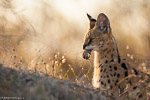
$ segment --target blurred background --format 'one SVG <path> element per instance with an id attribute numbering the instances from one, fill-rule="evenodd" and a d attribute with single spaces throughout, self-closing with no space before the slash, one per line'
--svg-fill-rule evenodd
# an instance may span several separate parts
<path id="1" fill-rule="evenodd" d="M 84 73 L 91 71 L 92 73 L 92 69 L 88 69 L 92 67 L 92 61 L 87 61 L 82 58 L 82 50 L 83 38 L 88 28 L 89 23 L 86 14 L 87 13 L 91 14 L 96 19 L 99 13 L 105 13 L 110 20 L 111 25 L 113 33 L 117 41 L 118 45 L 121 55 L 131 61 L 135 67 L 139 66 L 146 67 L 150 67 L 147 63 L 150 63 L 150 12 L 150 1 L 148 0 L 143 1 L 143 0 L 126 0 L 125 1 L 115 0 L 62 0 L 1 0 L 0 3 L 0 62 L 6 66 L 17 69 L 35 70 L 35 71 L 39 70 L 39 74 L 42 70 L 46 71 L 52 67 L 54 72 L 54 65 L 60 68 L 59 72 L 68 77 L 71 79 L 83 76 L 78 73 L 80 69 L 83 69 L 82 74 L 87 75 Z M 88 77 L 92 77 L 91 73 Z M 68 76 L 65 74 L 69 72 Z M 45 73 L 48 74 L 48 72 Z"/>

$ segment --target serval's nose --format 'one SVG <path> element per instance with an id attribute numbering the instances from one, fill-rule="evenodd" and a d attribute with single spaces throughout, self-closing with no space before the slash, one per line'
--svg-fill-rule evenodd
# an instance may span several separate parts
<path id="1" fill-rule="evenodd" d="M 83 49 L 85 49 L 87 45 L 88 44 L 84 44 L 83 47 Z"/>

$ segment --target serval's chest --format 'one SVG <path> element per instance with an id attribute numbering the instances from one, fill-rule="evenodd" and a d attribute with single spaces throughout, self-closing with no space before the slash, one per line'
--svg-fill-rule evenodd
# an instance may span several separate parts
<path id="1" fill-rule="evenodd" d="M 113 90 L 115 88 L 125 87 L 125 85 L 123 84 L 119 85 L 118 83 L 123 79 L 127 77 L 132 74 L 132 70 L 131 70 L 127 61 L 122 59 L 121 58 L 121 57 L 116 54 L 115 55 L 115 51 L 108 52 L 109 51 L 111 50 L 109 48 L 108 50 L 104 52 L 102 53 L 101 51 L 101 53 L 97 51 L 94 52 L 94 57 L 95 55 L 94 62 L 94 69 L 93 82 L 93 86 L 96 88 L 98 88 L 106 90 Z M 106 53 L 105 52 L 106 52 L 108 53 Z"/>

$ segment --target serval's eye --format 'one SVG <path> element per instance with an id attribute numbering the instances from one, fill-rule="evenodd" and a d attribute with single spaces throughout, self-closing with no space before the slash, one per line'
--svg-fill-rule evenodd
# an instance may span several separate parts
<path id="1" fill-rule="evenodd" d="M 92 41 L 92 39 L 89 39 L 88 46 Z"/>

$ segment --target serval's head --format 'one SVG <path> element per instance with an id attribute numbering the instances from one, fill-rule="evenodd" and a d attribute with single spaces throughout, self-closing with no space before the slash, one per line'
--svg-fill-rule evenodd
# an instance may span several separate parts
<path id="1" fill-rule="evenodd" d="M 101 13 L 98 16 L 97 20 L 93 18 L 88 14 L 87 15 L 90 21 L 90 28 L 89 30 L 85 35 L 84 41 L 83 48 L 85 51 L 83 54 L 83 58 L 87 59 L 90 58 L 86 55 L 89 54 L 90 54 L 92 50 L 93 51 L 97 51 L 105 49 L 106 46 L 107 48 L 107 41 L 110 40 L 111 36 L 112 37 L 110 24 L 109 20 L 105 14 Z M 87 54 L 84 54 L 85 53 Z"/>

